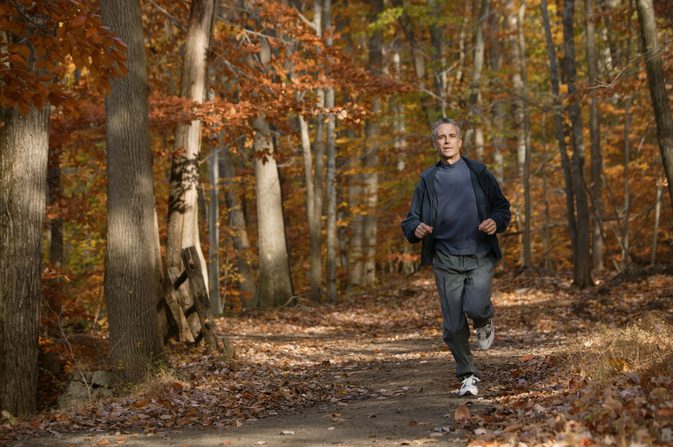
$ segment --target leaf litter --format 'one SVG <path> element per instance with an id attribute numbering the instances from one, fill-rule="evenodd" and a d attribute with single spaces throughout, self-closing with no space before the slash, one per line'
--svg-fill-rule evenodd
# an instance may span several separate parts
<path id="1" fill-rule="evenodd" d="M 437 436 L 454 436 L 476 446 L 670 445 L 673 440 L 673 276 L 662 274 L 642 275 L 586 291 L 572 290 L 566 277 L 528 277 L 509 274 L 496 279 L 494 299 L 498 332 L 494 350 L 479 354 L 488 401 L 474 406 L 457 402 L 449 415 L 452 423 L 429 432 L 427 437 L 407 442 L 415 444 L 437 441 Z M 207 355 L 201 348 L 167 345 L 170 366 L 150 381 L 124 394 L 94 401 L 72 410 L 46 410 L 31 418 L 17 419 L 3 412 L 0 422 L 0 439 L 21 439 L 78 432 L 125 434 L 141 432 L 158 436 L 186 428 L 210 429 L 239 426 L 264 417 L 281 417 L 286 412 L 324 402 L 344 404 L 351 400 L 384 399 L 422 391 L 410 384 L 394 389 L 357 385 L 349 377 L 374 365 L 413 358 L 421 366 L 433 354 L 361 349 L 375 341 L 395 341 L 434 337 L 441 341 L 441 322 L 432 281 L 422 276 L 417 280 L 391 284 L 365 294 L 353 295 L 333 306 L 302 301 L 293 308 L 218 318 L 218 330 L 232 339 L 237 357 L 229 360 Z M 335 424 L 349 424 L 336 412 L 329 418 Z M 291 437 L 293 433 L 289 428 L 282 433 Z M 438 349 L 437 355 L 447 357 L 447 353 Z"/>

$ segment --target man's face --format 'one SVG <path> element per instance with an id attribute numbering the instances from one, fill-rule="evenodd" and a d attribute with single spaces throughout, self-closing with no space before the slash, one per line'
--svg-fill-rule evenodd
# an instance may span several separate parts
<path id="1" fill-rule="evenodd" d="M 455 163 L 460 157 L 460 150 L 462 143 L 462 141 L 458 135 L 456 127 L 452 124 L 445 124 L 440 125 L 437 129 L 437 138 L 435 142 L 435 147 L 442 161 L 451 164 Z"/>

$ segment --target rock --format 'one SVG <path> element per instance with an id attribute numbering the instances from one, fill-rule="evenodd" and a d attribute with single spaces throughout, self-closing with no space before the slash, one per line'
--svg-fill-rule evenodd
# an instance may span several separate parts
<path id="1" fill-rule="evenodd" d="M 92 385 L 100 387 L 110 388 L 112 382 L 110 373 L 105 371 L 99 371 L 101 370 L 93 372 L 91 380 Z"/>

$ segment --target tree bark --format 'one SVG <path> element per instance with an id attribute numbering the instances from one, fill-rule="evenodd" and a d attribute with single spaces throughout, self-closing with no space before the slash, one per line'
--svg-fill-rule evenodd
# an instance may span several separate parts
<path id="1" fill-rule="evenodd" d="M 208 158 L 208 164 L 210 188 L 210 195 L 208 219 L 209 225 L 209 261 L 208 269 L 210 290 L 209 291 L 211 311 L 215 314 L 221 314 L 223 310 L 223 303 L 220 297 L 219 288 L 219 251 L 220 247 L 219 216 L 219 181 L 220 177 L 219 168 L 219 150 L 214 150 Z"/>
<path id="2" fill-rule="evenodd" d="M 147 72 L 144 51 L 144 40 L 139 1 L 105 0 L 100 3 L 105 24 L 128 45 L 127 56 L 128 76 L 111 81 L 111 93 L 106 99 L 106 131 L 108 162 L 108 226 L 105 265 L 105 299 L 109 315 L 111 363 L 117 380 L 126 383 L 139 382 L 147 377 L 155 360 L 163 355 L 156 310 L 161 296 L 161 265 L 153 183 L 149 133 Z"/>
<path id="3" fill-rule="evenodd" d="M 426 76 L 427 70 L 425 57 L 419 44 L 413 22 L 407 12 L 403 10 L 403 12 L 399 18 L 399 24 L 406 37 L 406 41 L 409 43 L 417 85 L 417 89 L 420 93 L 420 98 L 423 115 L 427 124 L 432 127 L 434 112 L 433 114 L 432 98 L 427 94 L 428 90 L 426 83 Z M 383 4 L 377 0 L 373 0 L 368 3 L 373 9 L 370 16 L 372 21 L 376 20 L 376 15 L 383 11 Z M 392 0 L 393 6 L 404 8 L 404 2 L 401 0 Z"/>
<path id="4" fill-rule="evenodd" d="M 654 225 L 651 252 L 650 265 L 653 266 L 656 264 L 657 243 L 659 227 L 661 207 L 661 203 L 663 194 L 663 181 L 657 181 L 655 208 Z"/>
<path id="5" fill-rule="evenodd" d="M 552 109 L 555 123 L 556 135 L 560 155 L 565 187 L 566 197 L 566 215 L 572 248 L 573 260 L 573 266 L 576 262 L 577 246 L 577 225 L 575 217 L 575 204 L 571 168 L 566 145 L 566 130 L 563 123 L 562 108 L 560 97 L 560 92 L 559 69 L 556 57 L 554 44 L 552 38 L 547 5 L 547 0 L 541 0 L 541 10 L 545 32 L 545 37 L 550 67 L 550 77 L 553 99 Z"/>
<path id="6" fill-rule="evenodd" d="M 23 117 L 16 109 L 0 109 L 0 119 L 4 124 L 0 129 L 0 408 L 14 415 L 23 416 L 36 411 L 38 337 L 39 333 L 39 310 L 41 298 L 41 276 L 42 254 L 41 246 L 47 189 L 46 177 L 47 173 L 49 105 L 40 110 L 32 109 Z"/>
<path id="7" fill-rule="evenodd" d="M 591 246 L 592 262 L 593 269 L 601 271 L 604 267 L 603 259 L 604 249 L 601 232 L 602 200 L 602 172 L 603 168 L 602 155 L 600 144 L 600 114 L 597 94 L 594 89 L 591 94 L 591 101 L 589 109 L 591 152 L 591 194 L 593 210 Z M 588 75 L 590 87 L 595 87 L 599 77 L 598 58 L 596 47 L 595 16 L 595 0 L 585 0 L 586 34 L 586 54 L 588 66 Z"/>
<path id="8" fill-rule="evenodd" d="M 337 284 L 336 280 L 337 268 L 337 203 L 336 180 L 336 122 L 334 113 L 330 112 L 328 118 L 326 130 L 327 132 L 327 177 L 326 181 L 327 197 L 327 210 L 326 215 L 327 219 L 326 232 L 327 258 L 326 262 L 327 278 L 327 298 L 330 303 L 335 303 L 337 294 Z M 331 0 L 323 0 L 324 24 L 325 29 L 329 34 L 326 39 L 326 44 L 329 48 L 333 44 L 333 40 Z M 334 88 L 328 88 L 326 92 L 326 104 L 327 109 L 333 109 L 335 105 L 335 93 Z"/>
<path id="9" fill-rule="evenodd" d="M 498 182 L 502 185 L 504 181 L 504 161 L 503 154 L 505 147 L 505 103 L 501 100 L 493 101 L 491 114 L 492 112 L 494 127 L 493 143 L 494 149 L 494 160 L 495 164 L 494 173 Z M 504 47 L 501 41 L 502 19 L 499 15 L 493 14 L 488 15 L 488 26 L 490 31 L 487 35 L 489 41 L 487 61 L 492 72 L 499 72 L 502 68 L 503 53 Z M 500 87 L 497 80 L 490 79 L 493 84 L 491 88 L 497 89 Z"/>
<path id="10" fill-rule="evenodd" d="M 474 46 L 472 71 L 471 80 L 471 92 L 469 102 L 470 113 L 473 123 L 478 123 L 483 120 L 483 113 L 481 109 L 481 78 L 484 62 L 485 46 L 485 42 L 483 29 L 487 20 L 489 14 L 490 4 L 490 0 L 479 0 L 475 2 L 475 10 L 478 5 L 478 16 L 476 17 L 473 38 Z M 476 159 L 481 161 L 483 158 L 484 140 L 483 135 L 483 130 L 479 124 L 474 126 L 474 146 Z"/>
<path id="11" fill-rule="evenodd" d="M 285 231 L 279 175 L 276 161 L 273 157 L 274 151 L 270 128 L 265 118 L 259 117 L 254 120 L 253 126 L 255 130 L 254 150 L 256 154 L 255 161 L 255 171 L 257 202 L 259 258 L 258 303 L 261 308 L 277 307 L 284 304 L 293 296 Z"/>
<path id="12" fill-rule="evenodd" d="M 435 74 L 434 79 L 435 92 L 437 109 L 441 111 L 442 116 L 446 116 L 447 103 L 446 99 L 446 95 L 448 83 L 448 74 L 446 68 L 447 64 L 446 59 L 445 50 L 447 43 L 444 33 L 444 28 L 435 21 L 431 21 L 429 28 L 433 60 L 435 66 L 434 71 Z M 444 16 L 441 7 L 441 3 L 436 0 L 429 0 L 428 4 L 437 19 Z"/>
<path id="13" fill-rule="evenodd" d="M 516 21 L 517 37 L 517 42 L 519 57 L 519 70 L 521 74 L 521 85 L 522 127 L 521 131 L 523 139 L 524 149 L 523 172 L 524 200 L 524 233 L 523 256 L 523 268 L 528 269 L 532 268 L 531 229 L 532 214 L 531 207 L 531 196 L 530 173 L 531 154 L 530 131 L 531 127 L 529 107 L 529 91 L 526 60 L 524 24 L 525 12 L 525 1 L 522 1 L 519 7 Z"/>
<path id="14" fill-rule="evenodd" d="M 171 168 L 171 183 L 169 193 L 168 230 L 166 253 L 167 271 L 182 271 L 181 251 L 191 246 L 196 247 L 201 264 L 201 271 L 207 275 L 207 265 L 201 248 L 198 221 L 198 189 L 199 177 L 197 157 L 200 151 L 201 139 L 201 120 L 194 120 L 190 123 L 178 125 L 175 134 L 174 153 Z M 184 53 L 180 91 L 181 96 L 196 102 L 203 102 L 205 98 L 207 66 L 207 57 L 215 4 L 215 0 L 192 0 Z M 178 290 L 183 310 L 193 306 L 193 298 L 189 292 L 189 287 L 185 285 Z M 188 318 L 193 330 L 198 330 L 199 325 L 195 315 Z M 204 280 L 208 289 L 208 276 Z"/>
<path id="15" fill-rule="evenodd" d="M 368 285 L 373 284 L 376 280 L 377 205 L 378 199 L 378 171 L 381 130 L 380 118 L 382 105 L 380 98 L 373 98 L 372 103 L 372 110 L 373 118 L 367 121 L 365 131 L 366 135 L 365 152 L 363 159 L 366 172 L 364 176 L 364 191 L 366 215 L 364 219 L 364 229 L 363 233 L 365 249 L 364 258 L 364 284 Z M 369 68 L 377 75 L 381 74 L 383 65 L 382 44 L 383 36 L 381 30 L 374 32 L 368 41 L 369 55 Z M 373 9 L 371 13 L 374 18 L 383 10 L 383 0 L 377 0 L 372 2 Z"/>
<path id="16" fill-rule="evenodd" d="M 569 102 L 567 110 L 571 125 L 573 150 L 572 163 L 573 167 L 572 174 L 576 205 L 577 241 L 574 268 L 574 284 L 581 289 L 592 285 L 591 273 L 590 232 L 589 214 L 583 173 L 585 153 L 581 116 L 575 83 L 576 77 L 576 67 L 574 37 L 574 0 L 564 0 L 563 16 L 564 58 L 565 77 L 568 86 Z"/>
<path id="17" fill-rule="evenodd" d="M 241 294 L 241 305 L 245 310 L 257 307 L 257 301 L 254 272 L 250 264 L 250 245 L 248 235 L 246 218 L 243 207 L 242 195 L 238 183 L 235 179 L 235 170 L 228 148 L 223 148 L 220 154 L 220 166 L 225 182 L 224 194 L 228 212 L 228 222 L 236 259 L 236 267 L 241 279 L 239 283 L 239 290 Z"/>
<path id="18" fill-rule="evenodd" d="M 657 127 L 657 137 L 663 165 L 668 182 L 669 197 L 673 208 L 673 118 L 668 95 L 666 89 L 666 83 L 661 56 L 662 47 L 658 44 L 656 22 L 652 0 L 637 0 L 638 15 L 640 26 L 643 52 L 645 56 L 648 84 Z"/>
<path id="19" fill-rule="evenodd" d="M 49 220 L 49 261 L 52 265 L 61 266 L 64 260 L 63 221 L 62 217 L 58 216 Z M 49 163 L 47 176 L 48 190 L 48 202 L 50 206 L 56 206 L 61 196 L 61 187 L 60 151 L 50 148 L 49 153 Z"/>

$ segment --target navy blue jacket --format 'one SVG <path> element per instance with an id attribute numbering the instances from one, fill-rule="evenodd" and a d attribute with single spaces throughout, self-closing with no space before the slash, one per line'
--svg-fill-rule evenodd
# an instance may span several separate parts
<path id="1" fill-rule="evenodd" d="M 435 249 L 435 239 L 432 233 L 421 239 L 417 238 L 414 233 L 417 226 L 422 222 L 427 224 L 434 228 L 437 215 L 437 195 L 435 189 L 435 178 L 440 161 L 430 168 L 423 172 L 415 190 L 409 212 L 401 225 L 405 238 L 412 243 L 422 241 L 421 254 L 421 265 L 431 265 Z M 511 216 L 509 201 L 504 196 L 494 176 L 489 172 L 484 164 L 462 157 L 469 169 L 475 194 L 480 223 L 489 217 L 496 222 L 496 232 L 503 232 L 509 224 Z M 487 241 L 498 260 L 503 257 L 495 234 L 487 236 Z"/>

